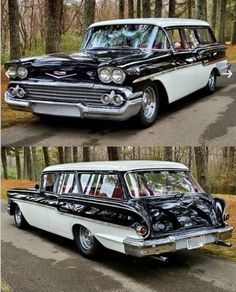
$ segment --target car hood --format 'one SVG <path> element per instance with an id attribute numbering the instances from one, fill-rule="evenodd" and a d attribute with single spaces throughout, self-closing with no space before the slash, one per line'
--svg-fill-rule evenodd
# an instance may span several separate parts
<path id="1" fill-rule="evenodd" d="M 171 232 L 203 227 L 221 226 L 225 223 L 222 220 L 223 211 L 225 206 L 224 201 L 222 201 L 209 195 L 202 193 L 187 193 L 183 194 L 177 194 L 176 196 L 162 197 L 154 197 L 142 198 L 136 201 L 137 207 L 147 214 L 146 215 L 149 219 L 151 230 L 151 236 L 156 237 L 161 234 Z"/>
<path id="2" fill-rule="evenodd" d="M 41 68 L 46 69 L 54 69 L 54 70 L 70 68 L 79 66 L 80 68 L 84 66 L 88 68 L 89 67 L 110 66 L 118 66 L 127 67 L 134 62 L 138 62 L 148 60 L 151 58 L 161 58 L 166 55 L 166 52 L 153 50 L 125 48 L 110 48 L 104 49 L 94 49 L 84 50 L 77 53 L 59 53 L 53 54 L 20 59 L 11 61 L 5 65 L 14 64 L 23 64 L 32 66 L 32 68 L 39 69 Z"/>

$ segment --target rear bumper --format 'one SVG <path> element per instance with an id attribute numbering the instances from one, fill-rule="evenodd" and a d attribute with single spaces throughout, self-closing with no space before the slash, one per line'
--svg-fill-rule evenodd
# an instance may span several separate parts
<path id="1" fill-rule="evenodd" d="M 232 236 L 233 227 L 229 226 L 219 228 L 212 228 L 199 231 L 190 231 L 185 233 L 166 237 L 152 240 L 140 240 L 128 238 L 123 241 L 124 245 L 125 253 L 133 256 L 140 257 L 151 255 L 157 255 L 163 253 L 173 252 L 178 250 L 187 249 L 193 249 L 193 248 L 189 248 L 188 243 L 188 239 L 194 238 L 201 237 L 202 245 L 195 248 L 197 248 L 210 243 L 216 243 L 220 240 L 230 239 Z"/>
<path id="2" fill-rule="evenodd" d="M 104 88 L 110 92 L 114 90 L 119 90 L 125 98 L 125 101 L 123 105 L 119 107 L 112 107 L 103 105 L 97 106 L 92 106 L 79 102 L 71 102 L 61 101 L 56 97 L 57 87 L 60 88 L 60 82 L 56 82 L 52 87 L 51 83 L 42 83 L 42 87 L 48 84 L 54 89 L 55 100 L 51 101 L 45 96 L 41 99 L 33 99 L 29 96 L 21 99 L 12 97 L 7 91 L 5 94 L 5 100 L 9 107 L 15 110 L 28 111 L 35 114 L 59 116 L 95 119 L 115 120 L 124 121 L 136 115 L 140 111 L 143 93 L 142 91 L 133 93 L 131 90 L 125 87 L 115 87 L 104 85 L 104 86 L 93 84 L 93 90 Z M 83 84 L 77 83 L 79 84 L 61 83 L 65 86 L 72 87 L 78 91 L 83 89 L 89 90 L 91 85 Z M 18 85 L 20 86 L 37 84 L 38 87 L 41 84 L 30 81 L 11 81 L 12 86 Z"/>

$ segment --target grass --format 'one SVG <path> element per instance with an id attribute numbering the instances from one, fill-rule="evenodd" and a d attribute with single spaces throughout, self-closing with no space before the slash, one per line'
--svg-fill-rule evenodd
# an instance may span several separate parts
<path id="1" fill-rule="evenodd" d="M 208 245 L 201 249 L 201 252 L 227 259 L 236 262 L 236 196 L 230 195 L 217 195 L 217 196 L 222 198 L 226 201 L 228 205 L 227 207 L 227 211 L 230 215 L 229 223 L 234 227 L 233 235 L 231 240 L 229 240 L 232 244 L 231 248 L 224 247 L 212 244 Z M 33 185 L 38 182 L 26 180 L 8 179 L 2 179 L 1 182 L 1 196 L 3 200 L 7 200 L 7 190 L 11 188 L 26 188 L 33 187 Z"/>

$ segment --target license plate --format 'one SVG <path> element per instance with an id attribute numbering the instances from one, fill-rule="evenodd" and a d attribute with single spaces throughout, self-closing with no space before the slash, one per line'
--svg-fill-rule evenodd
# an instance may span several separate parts
<path id="1" fill-rule="evenodd" d="M 192 237 L 187 239 L 187 248 L 189 249 L 193 249 L 198 248 L 203 246 L 203 240 L 202 236 L 197 236 L 199 237 Z"/>
<path id="2" fill-rule="evenodd" d="M 55 115 L 62 116 L 76 117 L 80 117 L 80 110 L 75 105 L 73 106 L 67 105 L 43 104 L 34 104 L 33 107 L 33 111 L 34 113 L 43 114 Z"/>

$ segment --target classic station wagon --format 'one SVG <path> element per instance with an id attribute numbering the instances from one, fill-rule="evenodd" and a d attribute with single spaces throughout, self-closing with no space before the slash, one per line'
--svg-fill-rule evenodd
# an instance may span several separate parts
<path id="1" fill-rule="evenodd" d="M 5 97 L 7 104 L 14 109 L 30 111 L 37 115 L 50 115 L 115 120 L 125 120 L 136 115 L 143 126 L 149 126 L 156 120 L 161 104 L 171 103 L 204 87 L 210 93 L 214 92 L 216 85 L 216 77 L 228 72 L 229 68 L 225 56 L 225 46 L 217 43 L 209 24 L 203 21 L 190 19 L 146 18 L 138 19 L 113 20 L 95 23 L 90 26 L 84 39 L 80 52 L 71 54 L 62 53 L 11 61 L 5 65 L 10 81 Z"/>
<path id="2" fill-rule="evenodd" d="M 117 161 L 115 162 L 98 162 L 65 164 L 47 167 L 42 173 L 40 185 L 36 185 L 34 189 L 13 189 L 8 191 L 8 204 L 7 209 L 10 215 L 14 215 L 16 227 L 23 228 L 28 224 L 73 240 L 74 239 L 81 254 L 88 257 L 92 257 L 99 253 L 99 250 L 103 247 L 123 253 L 139 257 L 154 255 L 185 249 L 189 250 L 197 248 L 209 243 L 231 246 L 223 240 L 231 238 L 233 228 L 226 223 L 229 216 L 225 212 L 225 202 L 221 199 L 217 198 L 205 193 L 190 173 L 186 166 L 178 163 L 158 161 Z"/>

